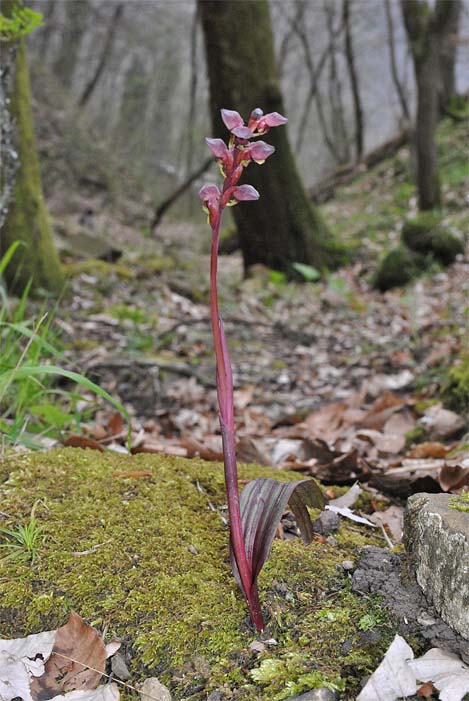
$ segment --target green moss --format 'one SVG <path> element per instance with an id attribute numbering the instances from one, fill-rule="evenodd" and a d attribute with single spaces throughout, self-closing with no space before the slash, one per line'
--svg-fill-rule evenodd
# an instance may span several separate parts
<path id="1" fill-rule="evenodd" d="M 175 268 L 176 264 L 174 259 L 167 256 L 160 256 L 152 255 L 137 261 L 142 265 L 142 269 L 139 274 L 142 278 L 151 277 L 156 274 L 165 271 L 173 270 Z"/>
<path id="2" fill-rule="evenodd" d="M 388 624 L 381 624 L 383 641 L 371 650 L 361 650 L 357 633 L 360 621 L 369 613 L 379 622 L 384 614 L 377 600 L 356 597 L 349 591 L 348 578 L 339 566 L 344 559 L 354 559 L 357 546 L 381 542 L 373 530 L 342 523 L 334 546 L 314 541 L 307 548 L 298 540 L 276 541 L 258 582 L 267 623 L 265 637 L 277 639 L 278 646 L 258 656 L 248 648 L 253 636 L 246 606 L 230 572 L 227 548 L 228 531 L 217 508 L 225 503 L 223 471 L 219 464 L 153 455 L 123 456 L 110 453 L 65 449 L 41 454 L 29 454 L 6 459 L 0 466 L 0 497 L 3 513 L 10 515 L 0 526 L 13 527 L 29 516 L 33 502 L 39 500 L 35 513 L 44 535 L 34 565 L 0 561 L 0 636 L 19 636 L 61 625 L 71 608 L 98 627 L 106 625 L 110 634 L 125 638 L 132 652 L 133 681 L 155 674 L 172 687 L 175 698 L 205 699 L 208 691 L 223 685 L 233 689 L 234 698 L 265 701 L 295 685 L 305 691 L 315 678 L 347 686 L 344 700 L 354 698 L 359 682 L 358 665 L 369 672 L 376 666 L 388 643 Z M 299 664 L 270 692 L 248 674 L 266 658 L 284 661 L 294 654 Z M 240 466 L 241 481 L 262 475 L 277 477 L 279 472 L 256 466 Z M 194 659 L 204 659 L 211 671 L 203 681 Z M 149 471 L 150 477 L 132 477 L 133 471 Z M 297 474 L 282 472 L 282 479 L 297 480 Z M 354 656 L 341 650 L 347 640 Z M 330 619 L 317 612 L 331 611 Z"/>
<path id="3" fill-rule="evenodd" d="M 468 414 L 469 410 L 469 351 L 461 355 L 451 369 L 449 370 L 447 380 L 442 394 L 445 405 L 449 408 L 461 414 Z"/>
<path id="4" fill-rule="evenodd" d="M 417 425 L 405 434 L 406 446 L 409 447 L 416 443 L 420 443 L 424 441 L 428 438 L 428 429 L 423 425 Z"/>
<path id="5" fill-rule="evenodd" d="M 382 261 L 373 281 L 373 286 L 382 291 L 386 291 L 395 287 L 403 286 L 419 275 L 420 271 L 419 259 L 417 255 L 408 249 L 402 246 L 398 246 L 387 253 Z"/>
<path id="6" fill-rule="evenodd" d="M 402 241 L 411 250 L 421 254 L 431 256 L 444 265 L 448 265 L 455 261 L 456 255 L 464 253 L 464 245 L 461 239 L 452 234 L 448 229 L 442 226 L 438 217 L 431 213 L 427 212 L 421 214 L 415 219 L 407 220 L 404 224 L 402 231 Z"/>
<path id="7" fill-rule="evenodd" d="M 88 259 L 64 264 L 64 268 L 68 275 L 77 276 L 83 274 L 94 275 L 106 279 L 110 276 L 116 276 L 124 280 L 131 280 L 135 278 L 136 272 L 134 268 L 121 263 L 112 263 L 99 259 L 90 258 Z"/>
<path id="8" fill-rule="evenodd" d="M 469 491 L 456 496 L 451 497 L 449 504 L 450 508 L 458 510 L 462 512 L 469 512 Z"/>

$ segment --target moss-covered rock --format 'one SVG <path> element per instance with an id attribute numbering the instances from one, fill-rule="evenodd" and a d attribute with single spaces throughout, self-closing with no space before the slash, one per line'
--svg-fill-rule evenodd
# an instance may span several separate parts
<path id="1" fill-rule="evenodd" d="M 450 232 L 448 229 L 441 225 L 440 219 L 435 215 L 431 213 L 424 213 L 413 219 L 407 220 L 404 224 L 402 231 L 402 241 L 411 250 L 421 254 L 431 256 L 443 265 L 448 265 L 455 261 L 456 255 L 464 253 L 464 246 L 462 240 Z"/>
<path id="2" fill-rule="evenodd" d="M 286 698 L 295 692 L 326 684 L 346 689 L 342 700 L 355 698 L 361 677 L 378 664 L 394 631 L 376 598 L 358 598 L 350 592 L 348 576 L 339 564 L 355 557 L 356 547 L 379 542 L 374 530 L 342 523 L 334 544 L 317 541 L 305 548 L 299 540 L 276 541 L 259 583 L 266 622 L 265 639 L 275 638 L 277 645 L 258 653 L 248 648 L 254 637 L 246 606 L 230 572 L 227 547 L 228 531 L 222 518 L 225 499 L 221 465 L 155 455 L 126 456 L 70 449 L 12 457 L 0 465 L 1 525 L 13 529 L 28 520 L 32 505 L 43 537 L 32 565 L 19 560 L 0 560 L 0 637 L 23 635 L 61 625 L 72 608 L 98 628 L 106 626 L 110 634 L 120 637 L 131 656 L 132 683 L 141 681 L 145 676 L 156 675 L 170 685 L 175 699 L 205 700 L 212 689 L 222 689 L 221 698 L 263 701 Z M 378 642 L 367 648 L 360 635 L 365 617 L 373 616 Z M 240 480 L 262 476 L 278 477 L 278 472 L 257 466 L 240 466 Z M 283 669 L 277 678 L 250 674 L 267 660 Z M 296 474 L 281 472 L 282 479 L 297 480 Z"/>
<path id="3" fill-rule="evenodd" d="M 422 265 L 421 257 L 404 246 L 398 246 L 389 251 L 383 259 L 375 275 L 373 282 L 373 286 L 381 291 L 385 291 L 397 287 L 404 286 L 421 273 Z"/>
<path id="4" fill-rule="evenodd" d="M 443 389 L 443 399 L 446 406 L 460 414 L 469 416 L 469 351 L 462 354 L 448 372 L 448 378 L 446 384 Z"/>

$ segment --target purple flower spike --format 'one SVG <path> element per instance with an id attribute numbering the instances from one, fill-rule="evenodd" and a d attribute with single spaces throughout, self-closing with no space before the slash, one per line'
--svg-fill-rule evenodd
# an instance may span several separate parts
<path id="1" fill-rule="evenodd" d="M 206 138 L 205 140 L 210 149 L 217 159 L 222 159 L 227 156 L 228 151 L 227 147 L 225 143 L 222 139 L 218 138 Z"/>
<path id="2" fill-rule="evenodd" d="M 233 573 L 247 600 L 253 624 L 259 632 L 265 628 L 257 589 L 257 577 L 269 553 L 278 523 L 288 500 L 306 543 L 312 538 L 312 527 L 305 504 L 318 507 L 322 505 L 322 497 L 319 488 L 311 481 L 283 484 L 273 480 L 260 479 L 249 483 L 239 496 L 236 451 L 232 371 L 223 323 L 219 313 L 217 284 L 218 250 L 223 213 L 225 208 L 241 201 L 259 200 L 259 192 L 249 184 L 237 185 L 244 169 L 253 161 L 261 165 L 274 151 L 274 147 L 262 141 L 250 142 L 273 127 L 286 123 L 287 119 L 276 112 L 264 116 L 262 109 L 256 108 L 251 113 L 247 127 L 238 111 L 221 109 L 222 120 L 231 134 L 227 145 L 220 139 L 205 139 L 221 167 L 223 183 L 221 191 L 215 184 L 206 185 L 200 189 L 199 195 L 208 213 L 212 234 L 210 273 L 210 299 L 211 321 L 216 361 L 216 375 L 220 425 L 223 446 L 225 479 L 230 527 L 230 557 Z"/>
<path id="3" fill-rule="evenodd" d="M 273 112 L 266 115 L 262 118 L 262 122 L 266 124 L 268 127 L 272 127 L 284 125 L 288 122 L 287 118 L 277 112 Z"/>
<path id="4" fill-rule="evenodd" d="M 214 203 L 219 200 L 220 194 L 219 188 L 215 185 L 204 185 L 199 191 L 199 198 L 205 203 Z"/>
<path id="5" fill-rule="evenodd" d="M 238 138 L 248 140 L 252 138 L 253 134 L 250 128 L 249 128 L 245 126 L 241 126 L 235 128 L 231 130 L 232 134 Z"/>
<path id="6" fill-rule="evenodd" d="M 254 142 L 249 149 L 249 155 L 253 161 L 260 165 L 264 163 L 267 158 L 275 152 L 275 147 L 263 141 Z"/>
<path id="7" fill-rule="evenodd" d="M 238 201 L 244 201 L 257 200 L 260 196 L 258 191 L 251 185 L 246 184 L 237 187 L 233 189 L 232 196 Z"/>
<path id="8" fill-rule="evenodd" d="M 224 123 L 228 130 L 231 131 L 237 127 L 242 127 L 244 123 L 242 117 L 237 111 L 225 109 L 221 109 L 221 116 Z"/>

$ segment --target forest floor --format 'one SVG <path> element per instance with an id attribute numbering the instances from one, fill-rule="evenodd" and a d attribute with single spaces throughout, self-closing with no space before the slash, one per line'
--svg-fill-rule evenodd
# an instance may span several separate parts
<path id="1" fill-rule="evenodd" d="M 353 253 L 350 264 L 314 283 L 290 283 L 280 274 L 258 265 L 245 280 L 239 254 L 220 257 L 221 308 L 234 370 L 236 427 L 240 462 L 319 477 L 331 499 L 359 480 L 363 491 L 351 516 L 365 516 L 377 529 L 351 522 L 337 534 L 318 528 L 316 544 L 329 567 L 325 601 L 314 619 L 330 626 L 330 635 L 342 636 L 339 609 L 350 605 L 348 641 L 363 635 L 363 648 L 376 646 L 381 655 L 397 622 L 380 621 L 380 603 L 375 599 L 357 604 L 349 589 L 331 576 L 341 562 L 348 562 L 357 545 L 401 546 L 404 498 L 418 491 L 458 491 L 469 482 L 468 409 L 449 392 L 451 369 L 458 355 L 464 361 L 467 342 L 469 263 L 467 256 L 446 269 L 435 266 L 405 288 L 380 294 L 371 283 L 382 254 L 398 242 L 403 220 L 416 214 L 415 192 L 410 182 L 410 154 L 407 148 L 336 191 L 334 199 L 323 207 L 325 219 Z M 69 287 L 55 314 L 54 327 L 62 339 L 66 368 L 84 373 L 125 405 L 132 418 L 132 452 L 175 455 L 175 472 L 193 474 L 176 460 L 181 456 L 219 462 L 222 458 L 216 403 L 215 374 L 208 306 L 209 233 L 198 226 L 163 222 L 153 238 L 131 225 L 135 204 L 117 214 L 101 209 L 96 198 L 76 195 L 65 217 L 62 195 L 49 198 L 58 228 L 104 236 L 124 252 L 116 263 L 65 256 Z M 106 450 L 101 474 L 84 457 L 81 466 L 97 489 L 106 489 L 113 470 L 110 450 L 126 453 L 127 426 L 114 410 L 82 390 L 80 399 L 64 409 L 57 425 L 50 430 L 53 412 L 36 412 L 29 430 L 38 432 L 43 447 L 70 445 Z M 295 640 L 295 672 L 289 668 L 288 646 L 282 641 L 282 680 L 270 681 L 266 664 L 262 692 L 234 691 L 237 682 L 246 681 L 260 651 L 253 649 L 223 661 L 231 688 L 215 687 L 206 681 L 196 690 L 200 675 L 194 662 L 181 672 L 179 662 L 166 678 L 181 698 L 206 699 L 205 688 L 214 690 L 214 699 L 283 698 L 289 672 L 299 680 L 309 671 L 298 651 L 306 634 Z M 464 127 L 445 120 L 438 133 L 445 201 L 443 220 L 449 228 L 463 236 L 469 231 L 467 168 L 462 147 Z M 88 493 L 61 468 L 72 459 L 66 451 L 57 458 L 40 457 L 34 467 L 22 469 L 18 481 L 22 497 L 11 501 L 18 506 L 39 474 L 44 494 L 63 478 L 71 494 L 86 501 Z M 371 672 L 368 652 L 362 654 L 342 649 L 344 671 L 355 694 L 362 675 Z M 267 577 L 275 596 L 285 596 L 277 582 L 290 567 L 279 555 Z M 272 635 L 281 635 L 282 604 L 273 603 Z M 31 580 L 22 594 L 27 598 L 56 575 L 46 570 L 41 584 Z M 156 483 L 137 487 L 150 505 Z M 292 538 L 292 522 L 283 520 L 283 539 Z M 291 689 L 306 690 L 314 685 L 310 677 Z M 62 538 L 53 513 L 49 514 L 57 542 Z M 311 601 L 296 610 L 298 626 Z M 329 546 L 338 548 L 331 561 L 323 554 Z M 260 658 L 268 660 L 275 654 L 265 646 Z M 109 564 L 118 577 L 119 556 Z M 87 591 L 83 608 L 94 611 Z M 412 628 L 412 636 L 422 632 L 426 622 Z M 153 643 L 171 649 L 172 640 Z M 152 470 L 140 455 L 140 468 Z M 127 615 L 131 602 L 115 615 Z M 75 525 L 87 517 L 80 511 Z M 207 472 L 209 482 L 218 479 Z"/>
<path id="2" fill-rule="evenodd" d="M 415 215 L 415 196 L 409 180 L 410 152 L 404 147 L 398 154 L 340 189 L 323 211 L 334 230 L 355 252 L 351 264 L 315 283 L 287 283 L 283 275 L 259 266 L 244 280 L 240 255 L 223 256 L 220 261 L 221 306 L 234 370 L 236 419 L 241 460 L 297 469 L 341 484 L 372 475 L 377 484 L 389 483 L 388 467 L 398 468 L 395 487 L 386 489 L 403 496 L 441 479 L 442 462 L 463 432 L 464 418 L 448 414 L 440 402 L 449 381 L 449 369 L 467 345 L 469 266 L 466 257 L 445 270 L 436 266 L 411 285 L 381 294 L 370 284 L 382 253 L 397 243 L 404 218 Z M 74 365 L 122 401 L 134 417 L 134 450 L 221 459 L 208 302 L 208 234 L 188 225 L 168 225 L 152 239 L 133 236 L 129 249 L 115 265 L 92 259 L 68 264 L 71 292 L 62 304 L 59 322 L 65 332 L 66 354 Z M 458 144 L 463 132 L 448 121 L 439 130 L 445 200 L 444 223 L 462 235 L 469 230 L 469 217 L 466 206 L 467 170 Z M 117 443 L 107 426 L 111 414 L 104 409 L 85 429 L 91 437 L 108 444 Z M 467 456 L 458 456 L 447 461 L 453 471 Z M 457 470 L 450 484 L 459 486 L 462 478 Z M 464 400 L 451 407 L 464 414 Z M 311 444 L 316 440 L 328 442 L 328 449 Z"/>

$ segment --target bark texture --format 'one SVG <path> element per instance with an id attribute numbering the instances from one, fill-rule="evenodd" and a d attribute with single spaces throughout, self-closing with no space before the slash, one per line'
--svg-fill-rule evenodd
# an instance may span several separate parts
<path id="1" fill-rule="evenodd" d="M 53 292 L 58 292 L 63 285 L 62 273 L 44 200 L 31 111 L 31 101 L 28 66 L 24 40 L 20 39 L 16 56 L 16 68 L 11 101 L 11 114 L 15 124 L 17 133 L 17 148 L 20 166 L 17 172 L 12 201 L 0 238 L 0 255 L 4 254 L 11 244 L 16 241 L 22 241 L 24 245 L 18 249 L 6 270 L 5 275 L 8 288 L 14 292 L 21 293 L 31 279 L 33 288 L 41 287 Z"/>
<path id="2" fill-rule="evenodd" d="M 260 191 L 261 201 L 235 207 L 233 212 L 239 233 L 245 268 L 258 262 L 290 274 L 293 262 L 302 262 L 321 268 L 334 265 L 338 255 L 330 235 L 318 211 L 309 200 L 298 173 L 285 126 L 268 132 L 266 140 L 275 146 L 276 152 L 265 167 L 258 169 L 254 163 L 247 170 L 246 180 Z M 226 0 L 222 3 L 215 0 L 198 0 L 204 34 L 210 89 L 210 110 L 212 115 L 214 135 L 226 139 L 226 131 L 220 119 L 220 108 L 236 109 L 246 120 L 253 108 L 261 107 L 265 113 L 276 111 L 284 114 L 284 107 L 278 79 L 268 4 L 266 0 Z"/>
<path id="3" fill-rule="evenodd" d="M 417 88 L 417 112 L 415 132 L 415 142 L 417 161 L 417 179 L 419 206 L 420 210 L 428 210 L 440 205 L 441 200 L 435 135 L 439 114 L 439 86 L 441 78 L 441 50 L 446 45 L 454 23 L 455 13 L 459 14 L 459 0 L 437 0 L 433 10 L 426 0 L 401 0 L 402 14 L 412 52 Z"/>

